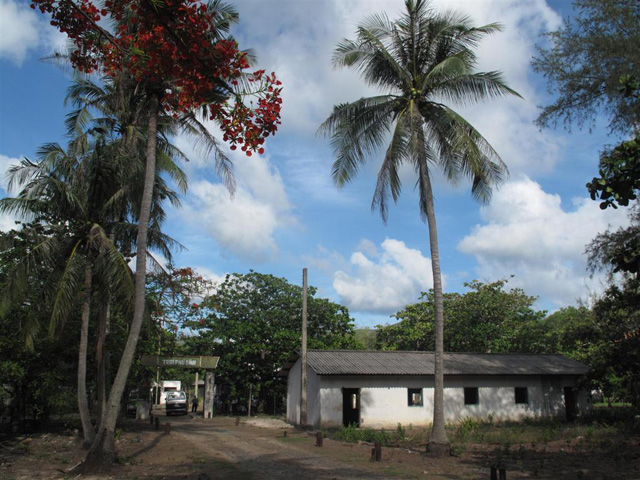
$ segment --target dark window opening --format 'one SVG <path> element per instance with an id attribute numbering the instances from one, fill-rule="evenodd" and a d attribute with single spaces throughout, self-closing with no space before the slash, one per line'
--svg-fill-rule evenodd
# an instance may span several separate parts
<path id="1" fill-rule="evenodd" d="M 413 388 L 409 388 L 408 391 L 408 405 L 411 406 L 422 406 L 423 402 L 422 389 Z"/>
<path id="2" fill-rule="evenodd" d="M 527 404 L 529 403 L 528 398 L 528 391 L 527 387 L 515 387 L 515 403 L 518 404 Z"/>
<path id="3" fill-rule="evenodd" d="M 478 389 L 477 387 L 465 387 L 464 390 L 464 401 L 465 405 L 475 405 L 479 404 L 479 400 Z"/>

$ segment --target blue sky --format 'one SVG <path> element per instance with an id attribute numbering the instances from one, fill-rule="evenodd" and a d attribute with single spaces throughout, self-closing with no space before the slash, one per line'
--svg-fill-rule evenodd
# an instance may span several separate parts
<path id="1" fill-rule="evenodd" d="M 309 268 L 309 282 L 319 288 L 319 294 L 346 305 L 360 327 L 390 322 L 389 315 L 414 302 L 432 285 L 427 230 L 419 217 L 412 173 L 404 172 L 402 198 L 390 211 L 387 225 L 369 208 L 381 155 L 373 157 L 353 183 L 338 191 L 331 182 L 330 169 L 333 159 L 328 140 L 316 135 L 317 126 L 328 116 L 334 104 L 374 94 L 351 70 L 334 71 L 330 61 L 333 48 L 343 38 L 354 38 L 355 26 L 370 14 L 384 12 L 392 19 L 404 8 L 402 0 L 242 0 L 234 2 L 240 14 L 240 23 L 233 31 L 242 48 L 252 48 L 258 57 L 258 66 L 277 73 L 284 85 L 282 128 L 267 142 L 265 155 L 248 158 L 232 152 L 238 189 L 232 200 L 215 176 L 210 160 L 198 155 L 183 138 L 175 140 L 193 159 L 183 166 L 189 176 L 189 188 L 181 209 L 171 210 L 165 230 L 188 249 L 175 255 L 176 265 L 193 267 L 213 280 L 220 281 L 226 273 L 256 271 L 285 277 L 292 283 L 301 283 L 302 267 Z M 492 281 L 514 275 L 508 283 L 538 297 L 537 307 L 551 311 L 586 299 L 602 290 L 603 277 L 588 278 L 584 247 L 598 232 L 628 224 L 625 211 L 602 211 L 589 198 L 584 185 L 597 173 L 598 152 L 606 144 L 615 144 L 618 138 L 607 136 L 606 119 L 597 122 L 592 131 L 540 130 L 534 124 L 540 106 L 550 101 L 544 80 L 531 71 L 530 61 L 542 32 L 559 28 L 562 18 L 572 14 L 570 1 L 467 0 L 432 3 L 435 9 L 450 8 L 467 13 L 476 24 L 502 22 L 505 31 L 486 38 L 479 49 L 479 70 L 502 70 L 509 84 L 525 98 L 502 99 L 470 108 L 458 108 L 492 144 L 510 169 L 510 176 L 486 207 L 473 202 L 467 182 L 451 187 L 436 173 L 435 199 L 445 291 L 465 291 L 463 283 L 474 279 Z M 64 38 L 25 0 L 0 0 L 0 172 L 24 156 L 33 157 L 38 147 L 47 142 L 64 142 L 64 98 L 71 74 L 39 60 L 64 44 Z M 11 229 L 13 218 L 0 217 L 0 230 Z M 7 195 L 5 179 L 0 177 L 0 194 Z"/>

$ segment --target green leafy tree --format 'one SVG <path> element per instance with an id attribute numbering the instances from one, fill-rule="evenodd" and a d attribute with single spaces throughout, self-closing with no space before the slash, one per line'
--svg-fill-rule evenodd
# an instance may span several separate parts
<path id="1" fill-rule="evenodd" d="M 628 206 L 630 202 L 637 199 L 640 191 L 640 134 L 633 139 L 624 142 L 612 149 L 606 151 L 600 156 L 599 167 L 599 177 L 594 177 L 592 181 L 587 184 L 592 200 L 601 199 L 600 208 L 604 210 L 610 206 L 614 209 L 618 206 Z"/>
<path id="2" fill-rule="evenodd" d="M 456 352 L 532 352 L 531 338 L 522 333 L 540 324 L 545 315 L 544 311 L 538 311 L 533 308 L 536 298 L 528 296 L 520 289 L 505 291 L 506 279 L 490 283 L 483 283 L 475 280 L 464 284 L 470 291 L 463 294 L 449 293 L 444 295 L 445 329 L 448 333 L 444 342 L 445 351 Z M 432 291 L 423 295 L 423 301 L 406 307 L 394 316 L 401 321 L 393 325 L 378 327 L 378 346 L 383 349 L 432 351 L 435 345 L 435 334 L 433 308 L 434 296 Z"/>
<path id="3" fill-rule="evenodd" d="M 67 35 L 75 48 L 70 57 L 74 69 L 88 73 L 98 70 L 109 76 L 126 75 L 134 78 L 145 97 L 146 141 L 146 162 L 136 241 L 136 257 L 134 309 L 129 336 L 110 393 L 104 418 L 81 470 L 89 470 L 115 458 L 115 428 L 120 402 L 133 360 L 144 317 L 148 231 L 153 205 L 153 192 L 156 175 L 158 119 L 164 111 L 176 115 L 201 109 L 206 117 L 217 122 L 234 150 L 239 143 L 249 157 L 253 152 L 264 153 L 265 138 L 276 131 L 280 120 L 280 84 L 275 75 L 259 70 L 249 74 L 249 55 L 239 50 L 235 41 L 227 35 L 229 26 L 238 18 L 233 9 L 217 1 L 202 3 L 189 0 L 165 0 L 161 2 L 142 0 L 112 0 L 104 2 L 64 0 L 31 0 L 31 7 L 51 16 L 51 24 Z M 257 105 L 249 107 L 243 102 L 247 94 L 257 99 Z M 101 25 L 101 20 L 111 22 L 112 30 L 107 32 Z"/>
<path id="4" fill-rule="evenodd" d="M 592 310 L 584 305 L 563 308 L 551 314 L 540 323 L 539 334 L 529 331 L 524 332 L 524 340 L 532 340 L 540 344 L 539 353 L 558 353 L 590 365 L 599 345 L 601 337 L 601 329 Z"/>
<path id="5" fill-rule="evenodd" d="M 81 302 L 81 320 L 78 359 L 77 397 L 85 441 L 88 445 L 94 438 L 95 432 L 91 422 L 86 384 L 87 368 L 87 355 L 92 297 L 95 290 L 94 276 L 105 278 L 114 291 L 121 292 L 124 299 L 133 291 L 132 275 L 126 261 L 105 232 L 117 217 L 111 209 L 113 199 L 121 188 L 121 177 L 116 170 L 117 166 L 109 153 L 110 145 L 100 136 L 93 142 L 82 135 L 73 140 L 66 151 L 57 144 L 46 144 L 38 153 L 38 163 L 24 158 L 20 165 L 10 170 L 10 184 L 19 184 L 22 188 L 17 197 L 0 199 L 0 210 L 33 216 L 36 220 L 47 221 L 47 231 L 10 274 L 2 291 L 3 314 L 14 301 L 20 303 L 28 293 L 29 279 L 33 274 L 32 265 L 36 263 L 50 266 L 48 286 L 52 291 L 50 334 L 54 334 L 61 329 L 68 317 L 76 312 L 76 303 Z M 27 334 L 30 341 L 37 332 L 35 328 Z"/>
<path id="6" fill-rule="evenodd" d="M 588 268 L 593 273 L 598 270 L 608 270 L 611 274 L 618 273 L 640 277 L 640 205 L 630 212 L 631 226 L 613 231 L 609 230 L 596 236 L 587 247 L 586 252 L 588 259 Z"/>
<path id="7" fill-rule="evenodd" d="M 186 339 L 187 353 L 199 355 L 219 355 L 220 361 L 216 374 L 216 383 L 225 387 L 227 401 L 248 399 L 250 389 L 260 401 L 261 408 L 270 403 L 268 399 L 281 398 L 285 393 L 285 382 L 276 375 L 291 356 L 301 348 L 302 287 L 290 284 L 286 279 L 256 272 L 228 275 L 223 283 L 217 287 L 215 295 L 208 297 L 198 307 L 207 314 L 201 321 L 194 321 L 191 326 L 197 334 Z M 316 288 L 308 287 L 308 347 L 314 349 L 356 349 L 353 321 L 347 309 L 326 299 L 315 297 Z"/>
<path id="8" fill-rule="evenodd" d="M 47 265 L 34 263 L 33 268 L 38 274 L 29 279 L 28 295 L 20 302 L 12 303 L 5 316 L 0 316 L 0 418 L 10 423 L 13 428 L 23 431 L 27 430 L 30 422 L 46 422 L 50 415 L 77 411 L 77 401 L 74 402 L 74 385 L 77 379 L 77 371 L 74 367 L 78 358 L 76 333 L 79 328 L 79 315 L 69 319 L 71 326 L 55 338 L 40 336 L 33 338 L 30 347 L 25 342 L 24 331 L 30 331 L 33 325 L 46 324 L 51 315 L 44 302 L 49 293 L 43 280 L 48 276 Z M 39 224 L 23 224 L 19 229 L 0 233 L 0 284 L 5 284 L 15 267 L 45 232 L 46 228 Z"/>
<path id="9" fill-rule="evenodd" d="M 591 375 L 600 381 L 600 387 L 611 396 L 616 397 L 622 401 L 629 401 L 636 407 L 640 407 L 640 282 L 637 277 L 628 279 L 619 285 L 613 284 L 605 292 L 594 304 L 593 310 L 600 328 L 601 335 L 599 348 L 590 365 L 593 371 Z"/>
<path id="10" fill-rule="evenodd" d="M 593 125 L 597 114 L 602 107 L 609 116 L 611 130 L 622 133 L 632 131 L 640 126 L 640 97 L 629 93 L 629 86 L 640 80 L 640 21 L 640 6 L 636 0 L 575 0 L 573 4 L 576 13 L 573 18 L 567 18 L 560 30 L 545 34 L 551 45 L 538 47 L 538 55 L 533 61 L 533 69 L 547 77 L 549 89 L 559 95 L 556 101 L 543 109 L 537 121 L 543 127 L 561 120 L 568 126 L 575 122 L 578 126 Z"/>
<path id="11" fill-rule="evenodd" d="M 358 27 L 356 40 L 344 40 L 337 46 L 333 59 L 335 67 L 350 67 L 356 69 L 368 84 L 384 90 L 384 94 L 335 106 L 333 112 L 319 129 L 330 137 L 336 157 L 331 174 L 337 186 L 343 186 L 355 177 L 362 164 L 387 145 L 382 160 L 372 204 L 386 221 L 389 196 L 396 201 L 401 191 L 400 166 L 406 162 L 416 173 L 420 215 L 428 224 L 433 274 L 435 323 L 435 370 L 434 419 L 428 449 L 438 456 L 450 450 L 444 426 L 443 383 L 443 296 L 432 185 L 432 168 L 440 168 L 448 180 L 455 183 L 461 178 L 472 179 L 472 196 L 481 201 L 488 201 L 493 186 L 501 182 L 507 173 L 507 168 L 491 146 L 480 133 L 447 104 L 468 105 L 477 103 L 485 99 L 518 94 L 507 86 L 499 72 L 475 72 L 476 56 L 474 49 L 484 36 L 501 30 L 497 23 L 474 28 L 468 17 L 454 12 L 437 13 L 424 0 L 405 0 L 406 11 L 397 21 L 391 22 L 385 15 L 374 15 Z"/>

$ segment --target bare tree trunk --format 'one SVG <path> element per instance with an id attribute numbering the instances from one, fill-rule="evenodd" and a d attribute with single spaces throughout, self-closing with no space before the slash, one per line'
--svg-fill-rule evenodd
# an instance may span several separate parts
<path id="1" fill-rule="evenodd" d="M 77 389 L 77 396 L 79 412 L 83 431 L 84 444 L 87 448 L 93 442 L 95 435 L 95 431 L 91 421 L 86 384 L 87 362 L 88 336 L 91 304 L 92 282 L 92 271 L 91 260 L 88 255 L 85 269 L 84 286 L 84 297 L 82 309 L 80 340 L 78 354 Z"/>
<path id="2" fill-rule="evenodd" d="M 432 265 L 434 296 L 435 324 L 435 376 L 433 424 L 427 446 L 427 451 L 434 456 L 441 456 L 449 454 L 450 444 L 445 431 L 444 407 L 443 358 L 444 354 L 443 339 L 444 322 L 443 303 L 443 294 L 440 265 L 436 221 L 432 189 L 426 160 L 420 162 L 421 185 L 424 190 L 422 194 L 425 206 L 430 242 L 430 250 Z"/>
<path id="3" fill-rule="evenodd" d="M 122 396 L 133 359 L 141 328 L 145 309 L 147 233 L 152 203 L 152 196 L 155 179 L 156 151 L 157 141 L 157 124 L 159 112 L 159 97 L 157 93 L 152 93 L 149 100 L 149 118 L 148 122 L 145 179 L 141 204 L 137 239 L 134 306 L 134 312 L 127 341 L 121 359 L 120 363 L 109 397 L 103 423 L 100 428 L 93 443 L 82 468 L 90 469 L 94 466 L 115 460 L 115 428 Z"/>

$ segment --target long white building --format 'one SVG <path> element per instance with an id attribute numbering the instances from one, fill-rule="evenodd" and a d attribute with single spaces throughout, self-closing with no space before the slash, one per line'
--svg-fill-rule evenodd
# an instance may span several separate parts
<path id="1" fill-rule="evenodd" d="M 431 423 L 433 411 L 434 371 L 434 356 L 433 352 L 310 350 L 308 354 L 307 424 L 317 427 L 336 427 L 350 424 L 373 428 L 394 428 L 399 423 L 406 425 L 425 426 Z M 580 388 L 580 380 L 589 369 L 585 364 L 558 355 L 446 353 L 444 359 L 444 400 L 446 421 L 453 422 L 469 417 L 473 418 L 517 421 L 527 417 L 552 417 L 570 420 L 590 407 L 588 394 Z M 288 377 L 287 422 L 300 425 L 301 359 L 297 354 L 279 373 Z"/>

